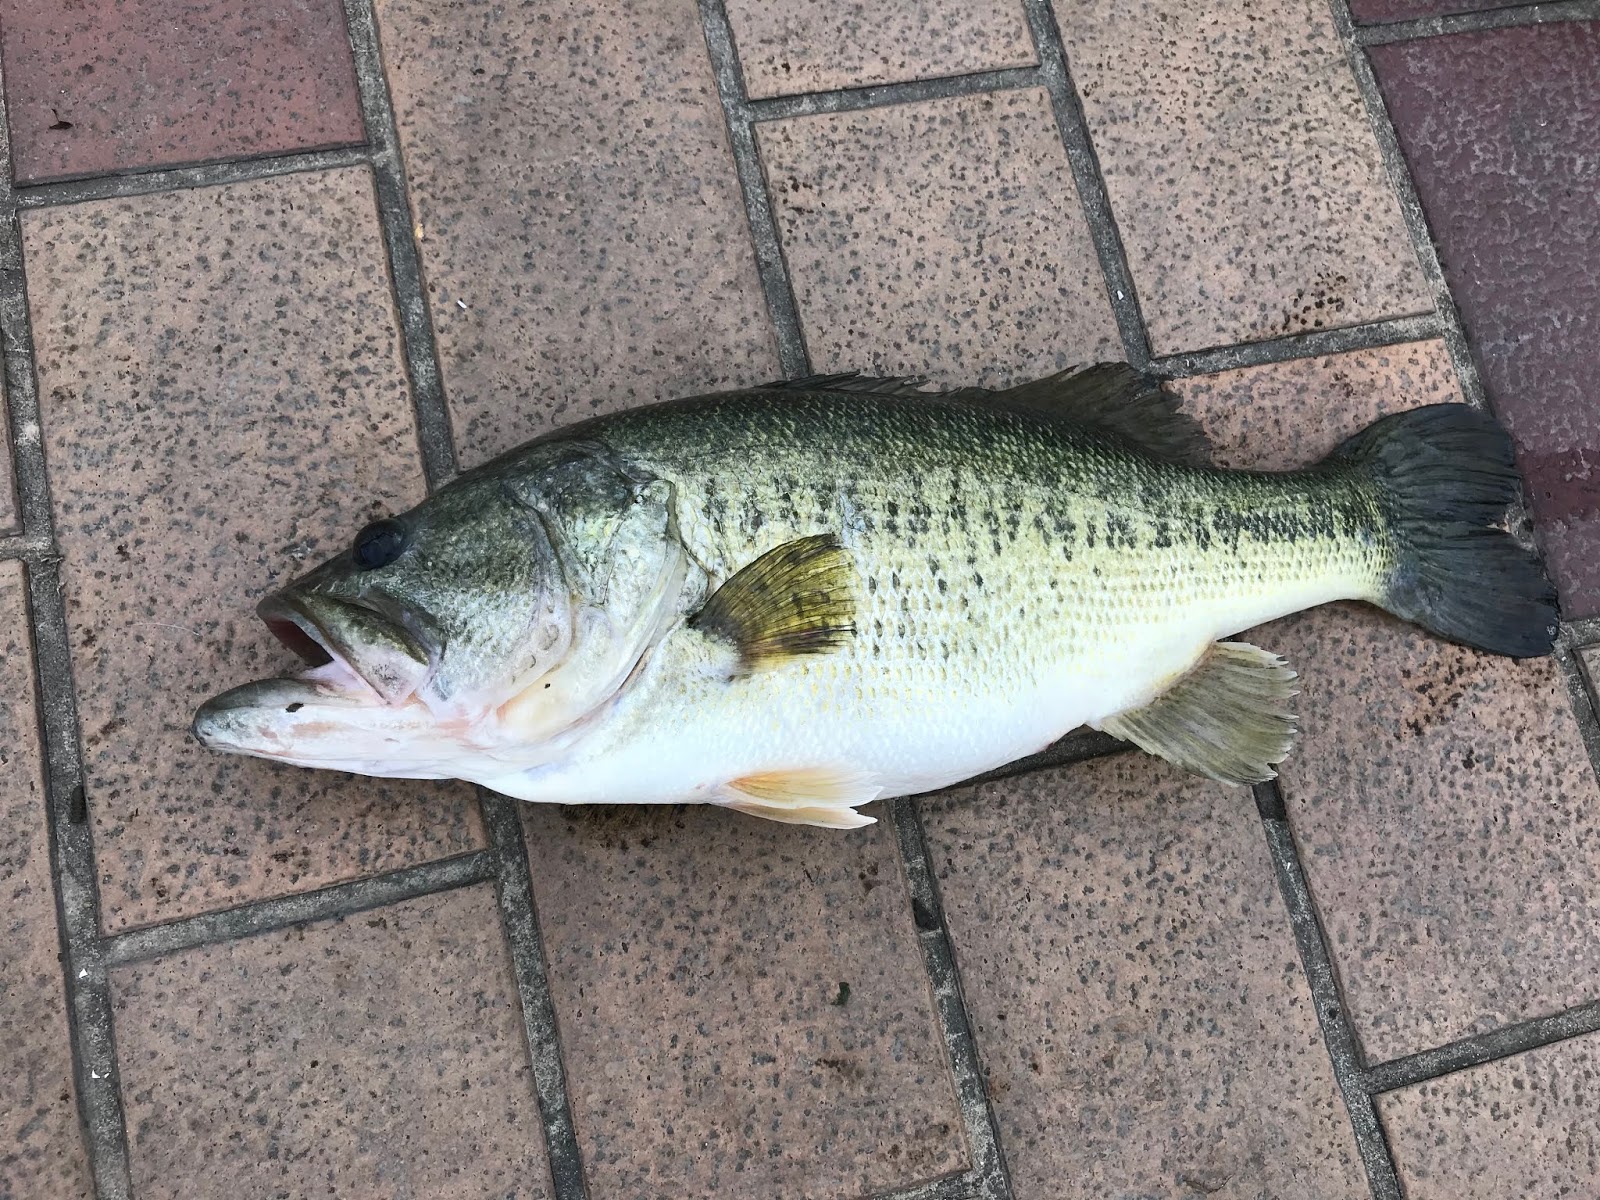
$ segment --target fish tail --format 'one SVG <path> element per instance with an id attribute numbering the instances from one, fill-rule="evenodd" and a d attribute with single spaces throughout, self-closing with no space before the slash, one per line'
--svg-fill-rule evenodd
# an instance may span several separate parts
<path id="1" fill-rule="evenodd" d="M 1362 466 L 1377 484 L 1396 552 L 1396 562 L 1377 601 L 1382 607 L 1443 637 L 1484 651 L 1519 658 L 1550 654 L 1559 618 L 1556 594 L 1536 554 L 1524 548 L 1500 525 L 1520 487 L 1510 437 L 1491 417 L 1467 405 L 1443 403 L 1386 416 L 1342 444 L 1329 459 Z"/>

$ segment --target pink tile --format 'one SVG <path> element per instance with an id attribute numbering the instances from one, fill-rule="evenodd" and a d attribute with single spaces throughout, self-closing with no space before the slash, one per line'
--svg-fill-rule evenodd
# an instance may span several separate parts
<path id="1" fill-rule="evenodd" d="M 428 1197 L 548 1197 L 549 1175 L 522 1019 L 492 886 L 482 885 L 352 916 L 205 947 L 113 970 L 111 980 L 135 1194 L 142 1198 L 247 1196 Z"/>
<path id="2" fill-rule="evenodd" d="M 775 824 L 707 808 L 565 809 L 530 804 L 524 811 L 533 877 L 577 1128 L 592 1195 L 613 1200 L 675 1196 L 856 1198 L 939 1177 L 966 1167 L 964 1127 L 950 1081 L 887 814 L 874 805 L 881 824 L 849 833 Z"/>
<path id="3" fill-rule="evenodd" d="M 16 178 L 21 182 L 132 171 L 211 160 L 264 155 L 360 142 L 364 133 L 349 42 L 339 0 L 80 0 L 65 4 L 23 0 L 0 0 L 0 36 Z"/>
<path id="4" fill-rule="evenodd" d="M 1000 383 L 1123 354 L 1103 282 L 1046 93 L 1031 89 L 760 125 L 758 139 L 809 350 L 816 370 L 929 375 L 945 383 Z"/>
<path id="5" fill-rule="evenodd" d="M 1276 1200 L 1354 1200 L 1368 1196 L 1346 1111 L 1336 1085 L 1249 791 L 1222 788 L 1135 753 L 944 795 L 922 803 L 931 851 L 1010 1173 L 1018 1196 L 1272 1197 Z"/>
<path id="6" fill-rule="evenodd" d="M 0 958 L 0 1059 L 9 1082 L 0 1092 L 0 1197 L 91 1197 L 93 1189 L 75 1107 L 64 984 L 46 825 L 46 800 L 33 694 L 32 655 L 27 633 L 26 588 L 20 564 L 0 561 L 0 894 L 6 909 L 0 928 L 5 949 Z"/>
<path id="7" fill-rule="evenodd" d="M 1594 997 L 1600 935 L 1585 915 L 1600 890 L 1600 792 L 1559 672 L 1552 659 L 1514 662 L 1454 646 L 1365 606 L 1350 604 L 1305 613 L 1245 636 L 1286 656 L 1302 675 L 1300 744 L 1281 769 L 1283 790 L 1358 1035 L 1370 1060 L 1385 1060 Z M 1278 468 L 1314 460 L 1384 412 L 1457 397 L 1444 346 L 1426 342 L 1234 372 L 1183 383 L 1179 389 L 1219 443 L 1222 462 Z"/>
<path id="8" fill-rule="evenodd" d="M 976 71 L 1034 64 L 1038 59 L 1018 0 L 978 0 L 962 4 L 946 0 L 898 0 L 869 4 L 856 0 L 812 0 L 804 4 L 765 4 L 750 0 L 730 0 L 728 11 L 749 96 L 767 97 L 968 74 Z"/>
<path id="9" fill-rule="evenodd" d="M 1407 1200 L 1495 1200 L 1515 1196 L 1534 1198 L 1591 1196 L 1600 1177 L 1600 1125 L 1591 1100 L 1600 1086 L 1600 1035 L 1590 1035 L 1535 1050 L 1380 1097 L 1379 1109 Z"/>
<path id="10" fill-rule="evenodd" d="M 1250 4 L 1199 5 L 1183 0 L 1144 0 L 1120 5 L 1071 0 L 1055 9 L 1155 351 L 1169 353 L 1431 311 L 1432 305 L 1328 6 L 1323 0 L 1259 0 Z"/>
<path id="11" fill-rule="evenodd" d="M 253 616 L 253 604 L 267 590 L 330 553 L 374 513 L 410 506 L 423 491 L 369 174 L 355 169 L 27 213 L 24 224 L 45 440 L 59 539 L 105 926 L 112 930 L 325 884 L 470 849 L 482 841 L 466 786 L 369 780 L 205 752 L 187 733 L 194 706 L 223 687 L 292 667 L 295 661 Z"/>
<path id="12" fill-rule="evenodd" d="M 378 0 L 377 8 L 419 229 L 446 390 L 461 459 L 469 466 L 558 424 L 622 406 L 778 378 L 776 352 L 695 0 L 625 0 L 597 7 L 566 0 Z"/>

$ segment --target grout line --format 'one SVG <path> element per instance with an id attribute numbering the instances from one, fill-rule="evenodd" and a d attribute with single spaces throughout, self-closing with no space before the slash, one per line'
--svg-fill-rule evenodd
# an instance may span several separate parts
<path id="1" fill-rule="evenodd" d="M 1276 781 L 1256 786 L 1254 791 L 1268 846 L 1338 1086 L 1344 1098 L 1359 1153 L 1375 1200 L 1403 1200 L 1397 1174 L 1372 1098 L 1366 1089 L 1359 1048 L 1338 986 L 1329 950 L 1287 817 L 1286 804 Z"/>
<path id="2" fill-rule="evenodd" d="M 119 197 L 134 196 L 242 182 L 289 174 L 341 168 L 369 162 L 370 156 L 366 146 L 359 145 L 233 161 L 216 162 L 134 173 L 82 178 L 28 185 L 17 187 L 17 208 L 24 210 Z"/>
<path id="3" fill-rule="evenodd" d="M 1421 340 L 1442 338 L 1445 334 L 1444 326 L 1436 314 L 1429 313 L 1381 320 L 1333 329 L 1317 330 L 1266 340 L 1159 357 L 1152 361 L 1150 369 L 1154 374 L 1173 379 L 1367 349 L 1372 349 Z"/>
<path id="4" fill-rule="evenodd" d="M 988 1200 L 1009 1200 L 1012 1194 L 995 1115 L 992 1109 L 972 1027 L 918 809 L 913 801 L 902 796 L 889 804 L 921 948 L 945 1042 L 957 1098 L 965 1124 L 972 1165 L 970 1175 L 958 1178 L 963 1186 L 975 1189 L 969 1194 Z M 922 1195 L 914 1188 L 905 1197 Z"/>
<path id="5" fill-rule="evenodd" d="M 456 473 L 456 458 L 421 261 L 393 106 L 384 70 L 373 0 L 343 0 L 352 48 L 364 122 L 371 148 L 370 157 L 393 294 L 395 298 L 408 377 L 411 387 L 425 477 L 431 490 L 447 482 Z"/>
<path id="6" fill-rule="evenodd" d="M 104 962 L 110 967 L 331 918 L 347 916 L 431 894 L 484 882 L 493 877 L 496 859 L 490 851 L 478 851 L 305 892 L 271 898 L 228 909 L 201 913 L 174 921 L 110 935 L 102 940 Z"/>
<path id="7" fill-rule="evenodd" d="M 1579 648 L 1594 644 L 1600 644 L 1600 616 L 1569 620 L 1563 623 L 1563 629 L 1572 648 Z"/>
<path id="8" fill-rule="evenodd" d="M 1056 121 L 1070 164 L 1078 194 L 1104 278 L 1107 299 L 1115 317 L 1127 362 L 1142 370 L 1151 363 L 1150 341 L 1137 298 L 1137 292 L 1080 99 L 1072 81 L 1061 36 L 1049 0 L 1021 0 L 1040 62 L 1039 79 L 1050 95 Z"/>
<path id="9" fill-rule="evenodd" d="M 26 564 L 28 609 L 45 764 L 44 810 L 55 902 L 74 1094 L 96 1196 L 101 1200 L 124 1200 L 131 1195 L 129 1148 L 121 1095 L 110 991 L 99 941 L 99 897 L 91 825 L 87 818 L 67 622 L 58 558 L 47 550 Z M 21 229 L 11 176 L 8 114 L 0 81 L 0 326 L 18 508 L 26 542 L 35 545 L 53 546 L 51 504 L 41 432 L 32 332 L 26 290 Z"/>
<path id="10" fill-rule="evenodd" d="M 1600 0 L 1556 0 L 1549 3 L 1539 3 L 1356 27 L 1353 36 L 1357 45 L 1367 46 L 1388 44 L 1419 39 L 1521 26 L 1600 19 Z"/>
<path id="11" fill-rule="evenodd" d="M 53 550 L 48 542 L 39 537 L 19 533 L 0 537 L 0 561 L 18 560 L 29 561 L 38 561 L 53 557 Z M 5 428 L 4 414 L 0 412 L 0 439 L 3 439 Z M 4 440 L 0 440 L 0 448 L 6 444 Z"/>
<path id="12" fill-rule="evenodd" d="M 925 102 L 953 97 L 1043 86 L 1037 66 L 1021 66 L 946 77 L 747 100 L 745 108 L 753 122 L 773 121 Z"/>
<path id="13" fill-rule="evenodd" d="M 389 261 L 391 286 L 401 321 L 421 454 L 430 490 L 439 488 L 455 474 L 456 460 L 445 395 L 391 96 L 382 62 L 380 38 L 372 0 L 344 0 L 372 158 L 378 204 Z M 480 788 L 477 800 L 496 863 L 494 875 L 498 905 L 518 993 L 555 1200 L 587 1200 L 588 1191 L 563 1068 L 556 1021 L 516 802 Z"/>
<path id="14" fill-rule="evenodd" d="M 1580 738 L 1584 745 L 1596 778 L 1600 780 L 1600 714 L 1597 710 L 1597 696 L 1585 678 L 1587 672 L 1576 652 L 1563 639 L 1554 648 L 1553 655 L 1567 688 L 1569 698 L 1578 727 Z M 1600 680 L 1593 686 L 1600 690 Z"/>
<path id="15" fill-rule="evenodd" d="M 964 789 L 990 782 L 1057 768 L 1071 764 L 1129 751 L 1132 746 L 1107 734 L 1081 726 L 1038 753 L 1011 762 L 980 775 L 939 790 Z"/>
<path id="16" fill-rule="evenodd" d="M 1592 1001 L 1557 1014 L 1529 1020 L 1369 1067 L 1364 1074 L 1367 1089 L 1375 1094 L 1404 1088 L 1572 1038 L 1600 1031 L 1600 1001 Z"/>
<path id="17" fill-rule="evenodd" d="M 478 789 L 483 820 L 498 859 L 497 892 L 502 921 L 513 964 L 520 999 L 555 1200 L 587 1200 L 588 1192 L 564 1071 L 554 1002 L 550 989 L 519 811 L 520 802 L 484 789 Z"/>
<path id="18" fill-rule="evenodd" d="M 781 370 L 785 377 L 796 378 L 809 374 L 809 358 L 795 296 L 777 229 L 772 202 L 755 142 L 753 106 L 747 97 L 724 0 L 697 0 L 711 66 L 723 108 L 735 166 L 756 255 L 758 273 L 775 333 Z"/>

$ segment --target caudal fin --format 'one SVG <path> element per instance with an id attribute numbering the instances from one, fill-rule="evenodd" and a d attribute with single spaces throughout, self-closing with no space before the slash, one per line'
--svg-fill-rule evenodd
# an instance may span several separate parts
<path id="1" fill-rule="evenodd" d="M 1509 436 L 1490 417 L 1466 405 L 1444 403 L 1387 416 L 1343 443 L 1329 459 L 1363 465 L 1379 483 L 1399 558 L 1380 603 L 1391 612 L 1451 640 L 1493 653 L 1522 658 L 1550 654 L 1559 616 L 1555 592 L 1538 559 L 1498 526 L 1517 492 L 1519 480 Z"/>

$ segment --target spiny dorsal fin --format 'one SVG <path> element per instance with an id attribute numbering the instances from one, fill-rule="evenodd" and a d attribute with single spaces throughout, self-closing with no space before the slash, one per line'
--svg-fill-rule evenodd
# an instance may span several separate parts
<path id="1" fill-rule="evenodd" d="M 735 779 L 726 785 L 723 806 L 748 814 L 783 823 L 805 824 L 833 828 L 856 828 L 875 823 L 873 818 L 855 811 L 856 807 L 870 802 L 878 797 L 883 789 L 864 774 L 847 768 L 818 767 L 814 768 L 794 768 L 754 774 Z"/>
<path id="2" fill-rule="evenodd" d="M 935 396 L 939 393 L 926 390 L 926 379 L 922 377 L 875 377 L 850 372 L 844 373 L 815 375 L 789 380 L 780 380 L 760 385 L 759 390 L 794 391 L 810 391 Z"/>
<path id="3" fill-rule="evenodd" d="M 729 578 L 688 622 L 692 628 L 732 643 L 738 652 L 740 672 L 747 672 L 801 655 L 823 653 L 840 647 L 855 633 L 853 588 L 854 563 L 836 535 L 830 533 L 795 539 L 763 554 Z"/>
<path id="4" fill-rule="evenodd" d="M 1160 378 L 1134 369 L 1129 364 L 1112 362 L 1077 368 L 989 395 L 993 402 L 1104 430 L 1134 444 L 1149 453 L 1170 461 L 1202 466 L 1210 463 L 1210 446 L 1200 424 L 1180 409 L 1176 397 L 1166 390 Z"/>
<path id="5" fill-rule="evenodd" d="M 1018 409 L 1108 432 L 1162 459 L 1197 466 L 1210 465 L 1210 446 L 1200 424 L 1182 410 L 1159 377 L 1138 371 L 1126 363 L 1111 362 L 1075 368 L 1006 390 L 971 387 L 944 391 L 928 390 L 922 377 L 880 378 L 851 373 L 815 376 L 761 385 L 767 390 L 820 391 L 922 396 L 931 399 L 962 400 Z"/>
<path id="6" fill-rule="evenodd" d="M 1098 723 L 1100 729 L 1182 767 L 1223 783 L 1261 783 L 1276 776 L 1273 767 L 1287 756 L 1296 735 L 1295 719 L 1285 706 L 1297 692 L 1296 675 L 1281 658 L 1249 644 L 1229 642 L 1213 644 L 1197 665 L 1170 689 L 1143 707 L 1128 711 Z"/>

